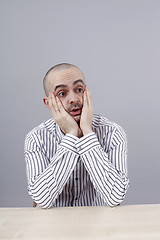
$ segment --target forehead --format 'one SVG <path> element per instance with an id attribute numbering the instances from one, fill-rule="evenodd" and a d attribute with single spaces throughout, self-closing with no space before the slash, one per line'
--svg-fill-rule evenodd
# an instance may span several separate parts
<path id="1" fill-rule="evenodd" d="M 84 83 L 85 81 L 84 76 L 81 70 L 75 67 L 70 67 L 72 68 L 61 70 L 53 70 L 53 71 L 49 73 L 48 78 L 48 83 L 51 88 L 55 88 L 57 85 L 62 84 L 69 86 L 72 86 L 74 82 L 75 81 L 81 79 Z"/>

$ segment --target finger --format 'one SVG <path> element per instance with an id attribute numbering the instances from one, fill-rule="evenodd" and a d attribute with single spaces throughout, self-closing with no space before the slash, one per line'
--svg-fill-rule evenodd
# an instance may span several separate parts
<path id="1" fill-rule="evenodd" d="M 87 85 L 85 83 L 84 90 L 84 95 L 85 101 L 87 104 L 87 97 L 86 93 L 87 89 Z"/>
<path id="2" fill-rule="evenodd" d="M 86 104 L 89 105 L 88 96 L 88 90 L 89 90 L 87 86 L 85 84 L 85 89 L 84 96 Z"/>
<path id="3" fill-rule="evenodd" d="M 93 108 L 93 104 L 92 97 L 91 93 L 88 87 L 86 87 L 86 91 L 87 95 L 88 105 Z"/>
<path id="4" fill-rule="evenodd" d="M 59 110 L 56 99 L 53 93 L 49 94 L 51 95 L 51 99 L 53 107 L 55 112 L 58 112 Z"/>
<path id="5" fill-rule="evenodd" d="M 49 105 L 49 109 L 53 116 L 55 116 L 58 111 L 59 113 L 58 108 L 57 106 L 57 108 L 53 106 L 55 105 L 53 105 L 54 99 L 51 93 L 49 93 L 48 101 Z"/>
<path id="6" fill-rule="evenodd" d="M 53 116 L 55 112 L 52 104 L 51 96 L 49 95 L 48 99 L 48 103 L 49 109 L 52 115 L 53 113 Z"/>
<path id="7" fill-rule="evenodd" d="M 84 108 L 86 106 L 88 106 L 87 92 L 88 91 L 84 91 L 83 100 L 83 104 Z"/>
<path id="8" fill-rule="evenodd" d="M 49 92 L 48 101 L 48 105 L 50 110 L 51 110 L 53 106 L 52 107 L 52 102 L 50 93 Z"/>
<path id="9" fill-rule="evenodd" d="M 65 111 L 65 110 L 59 98 L 56 96 L 56 100 L 59 111 L 61 112 Z"/>

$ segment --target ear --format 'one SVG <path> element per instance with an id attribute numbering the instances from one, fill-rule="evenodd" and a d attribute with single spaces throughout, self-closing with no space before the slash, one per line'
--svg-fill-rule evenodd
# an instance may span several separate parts
<path id="1" fill-rule="evenodd" d="M 43 101 L 47 108 L 49 108 L 48 98 L 46 96 L 45 98 L 44 96 Z"/>

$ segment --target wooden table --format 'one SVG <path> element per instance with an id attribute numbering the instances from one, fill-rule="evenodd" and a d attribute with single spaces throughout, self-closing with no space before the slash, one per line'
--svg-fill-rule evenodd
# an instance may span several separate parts
<path id="1" fill-rule="evenodd" d="M 75 239 L 92 240 L 137 240 L 141 239 L 148 240 L 160 240 L 160 204 L 153 205 L 136 205 L 120 206 L 112 208 L 108 207 L 70 207 L 45 209 L 35 208 L 0 208 L 0 239 L 16 239 L 39 240 L 43 239 L 46 240 L 50 239 L 55 240 L 77 240 Z"/>

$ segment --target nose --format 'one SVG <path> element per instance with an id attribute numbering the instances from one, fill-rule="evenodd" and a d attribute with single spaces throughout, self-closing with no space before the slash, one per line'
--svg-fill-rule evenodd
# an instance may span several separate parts
<path id="1" fill-rule="evenodd" d="M 80 102 L 80 100 L 77 94 L 73 91 L 69 93 L 68 98 L 69 104 L 78 103 Z"/>

